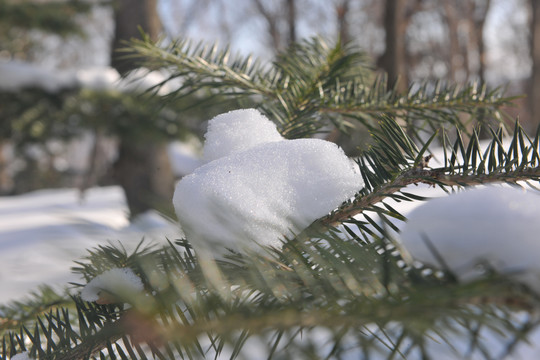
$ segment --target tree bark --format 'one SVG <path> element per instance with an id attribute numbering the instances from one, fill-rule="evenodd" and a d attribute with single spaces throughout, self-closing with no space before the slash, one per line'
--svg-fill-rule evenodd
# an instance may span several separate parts
<path id="1" fill-rule="evenodd" d="M 124 190 L 131 218 L 150 209 L 158 209 L 172 216 L 172 197 L 174 185 L 174 179 L 168 157 L 167 144 L 163 141 L 147 138 L 134 139 L 123 137 L 120 133 L 119 155 L 114 167 L 114 176 Z M 118 54 L 116 50 L 124 46 L 123 41 L 140 37 L 139 27 L 149 35 L 151 39 L 156 40 L 161 28 L 156 6 L 158 0 L 118 0 L 115 16 L 116 24 L 111 63 L 120 73 L 124 74 L 136 67 L 134 63 L 122 58 L 122 54 Z"/>
<path id="2" fill-rule="evenodd" d="M 157 0 L 117 0 L 115 11 L 115 34 L 112 42 L 111 61 L 111 66 L 115 68 L 122 75 L 134 68 L 133 62 L 129 60 L 123 59 L 125 53 L 119 53 L 118 50 L 126 47 L 124 42 L 133 38 L 141 38 L 140 29 L 148 34 L 152 40 L 156 41 L 161 31 L 161 25 L 157 11 Z"/>
<path id="3" fill-rule="evenodd" d="M 448 62 L 449 64 L 449 76 L 455 83 L 457 80 L 457 75 L 460 68 L 459 57 L 461 53 L 460 49 L 458 28 L 459 26 L 459 16 L 455 1 L 453 0 L 444 0 L 443 5 L 444 11 L 446 16 L 444 18 L 446 22 L 448 32 L 449 46 Z"/>
<path id="4" fill-rule="evenodd" d="M 6 141 L 0 138 L 0 195 L 5 195 L 9 194 L 12 190 L 13 186 L 13 182 L 10 175 L 8 174 L 7 167 L 8 163 L 5 154 Z"/>
<path id="5" fill-rule="evenodd" d="M 530 117 L 531 121 L 528 127 L 530 133 L 534 132 L 540 124 L 540 2 L 537 0 L 530 0 L 532 15 L 530 29 L 530 48 L 532 64 L 532 75 L 530 79 L 529 92 L 528 97 L 529 101 Z"/>
<path id="6" fill-rule="evenodd" d="M 485 83 L 486 61 L 486 48 L 484 38 L 485 23 L 491 4 L 491 0 L 484 0 L 480 6 L 476 1 L 472 1 L 470 8 L 470 13 L 472 26 L 472 30 L 470 34 L 471 39 L 473 42 L 473 46 L 477 49 L 478 57 L 478 77 L 481 83 Z"/>
<path id="7" fill-rule="evenodd" d="M 400 92 L 406 92 L 408 87 L 408 82 L 405 63 L 406 50 L 405 43 L 405 32 L 406 28 L 405 15 L 405 10 L 406 0 L 386 0 L 384 16 L 385 42 L 385 51 L 378 61 L 379 67 L 387 73 L 388 77 L 388 86 L 392 87 L 396 86 L 396 90 Z"/>
<path id="8" fill-rule="evenodd" d="M 294 0 L 286 0 L 287 4 L 287 15 L 289 32 L 288 41 L 288 45 L 290 46 L 297 42 L 296 21 L 296 1 Z"/>
<path id="9" fill-rule="evenodd" d="M 169 161 L 167 149 L 165 144 L 147 141 L 141 141 L 137 142 L 129 141 L 121 141 L 119 148 L 119 155 L 118 160 L 115 165 L 115 177 L 124 189 L 131 216 L 143 213 L 150 209 L 156 209 L 169 215 L 172 211 L 172 201 L 173 179 Z"/>
<path id="10" fill-rule="evenodd" d="M 336 14 L 338 27 L 339 39 L 343 45 L 350 41 L 350 32 L 349 25 L 347 17 L 349 12 L 350 0 L 343 0 L 336 5 Z"/>

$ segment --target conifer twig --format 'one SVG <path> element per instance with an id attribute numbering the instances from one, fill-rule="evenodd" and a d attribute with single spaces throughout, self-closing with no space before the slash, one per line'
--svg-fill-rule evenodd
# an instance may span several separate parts
<path id="1" fill-rule="evenodd" d="M 359 214 L 366 208 L 383 200 L 392 194 L 409 185 L 423 183 L 431 185 L 450 186 L 468 186 L 485 184 L 499 182 L 515 183 L 521 181 L 540 178 L 540 167 L 533 168 L 521 168 L 505 172 L 494 172 L 482 175 L 476 174 L 454 174 L 450 175 L 445 173 L 445 169 L 427 169 L 413 168 L 408 170 L 397 176 L 395 180 L 383 185 L 377 190 L 369 194 L 357 199 L 341 208 L 333 213 L 315 222 L 312 226 L 336 226 Z"/>

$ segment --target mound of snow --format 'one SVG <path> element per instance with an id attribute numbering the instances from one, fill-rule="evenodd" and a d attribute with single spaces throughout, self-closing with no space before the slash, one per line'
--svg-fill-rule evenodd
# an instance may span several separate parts
<path id="1" fill-rule="evenodd" d="M 114 268 L 104 272 L 93 279 L 84 287 L 80 294 L 82 299 L 86 301 L 93 302 L 95 301 L 105 303 L 104 301 L 115 295 L 119 295 L 124 298 L 132 296 L 142 292 L 143 288 L 143 284 L 140 278 L 129 268 Z"/>
<path id="2" fill-rule="evenodd" d="M 412 211 L 401 234 L 401 240 L 405 248 L 413 258 L 421 262 L 441 267 L 446 265 L 460 280 L 467 281 L 480 275 L 479 263 L 485 264 L 498 272 L 506 274 L 514 274 L 518 280 L 526 284 L 532 289 L 540 293 L 540 265 L 538 261 L 540 254 L 540 244 L 538 237 L 540 233 L 540 223 L 537 218 L 540 211 L 540 193 L 517 188 L 493 185 L 471 189 L 444 197 L 431 200 Z M 443 259 L 444 265 L 440 262 L 439 255 Z"/>
<path id="3" fill-rule="evenodd" d="M 209 121 L 208 128 L 205 137 L 204 153 L 203 160 L 207 162 L 238 152 L 252 148 L 257 145 L 285 140 L 278 131 L 276 125 L 258 111 L 254 109 L 246 109 L 233 111 L 219 115 Z"/>
<path id="4" fill-rule="evenodd" d="M 29 354 L 31 354 L 27 351 L 14 355 L 11 359 L 12 360 L 32 360 L 32 359 Z"/>
<path id="5" fill-rule="evenodd" d="M 256 244 L 278 246 L 283 238 L 299 233 L 317 219 L 327 214 L 353 195 L 363 184 L 360 174 L 355 171 L 353 164 L 339 147 L 333 143 L 317 139 L 284 140 L 278 133 L 274 124 L 254 109 L 234 111 L 217 117 L 210 121 L 204 149 L 206 160 L 215 159 L 197 169 L 178 183 L 173 200 L 179 220 L 188 239 L 198 251 L 220 252 L 224 247 L 239 250 L 245 247 L 257 248 Z"/>

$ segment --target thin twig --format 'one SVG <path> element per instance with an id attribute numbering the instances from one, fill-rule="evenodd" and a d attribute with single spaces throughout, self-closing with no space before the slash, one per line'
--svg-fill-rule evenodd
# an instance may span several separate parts
<path id="1" fill-rule="evenodd" d="M 485 184 L 499 182 L 507 182 L 514 183 L 520 181 L 540 178 L 540 167 L 519 169 L 503 172 L 495 172 L 483 175 L 475 174 L 466 175 L 460 174 L 446 174 L 445 169 L 425 169 L 415 168 L 407 170 L 395 178 L 395 180 L 383 185 L 378 189 L 369 194 L 362 197 L 343 207 L 331 214 L 315 222 L 310 228 L 322 226 L 327 227 L 332 226 L 336 226 L 359 214 L 367 208 L 385 199 L 390 195 L 399 191 L 409 185 L 423 183 L 431 185 L 454 186 L 467 186 Z"/>

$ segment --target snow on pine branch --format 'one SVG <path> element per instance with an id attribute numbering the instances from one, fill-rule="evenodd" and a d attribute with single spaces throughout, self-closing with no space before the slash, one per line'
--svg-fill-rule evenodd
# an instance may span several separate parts
<path id="1" fill-rule="evenodd" d="M 26 351 L 15 355 L 12 358 L 11 356 L 11 360 L 32 360 L 34 359 L 30 357 L 29 352 Z"/>
<path id="2" fill-rule="evenodd" d="M 540 266 L 538 260 L 540 249 L 538 238 L 540 227 L 538 216 L 540 212 L 540 192 L 499 185 L 488 185 L 467 190 L 444 197 L 433 199 L 412 211 L 400 236 L 404 248 L 415 260 L 450 271 L 460 280 L 465 281 L 477 279 L 487 270 L 493 270 L 501 274 L 512 276 L 540 294 Z"/>
<path id="3" fill-rule="evenodd" d="M 174 90 L 176 84 L 170 81 L 162 85 L 168 78 L 163 73 L 142 68 L 136 69 L 123 78 L 113 67 L 92 67 L 69 71 L 64 71 L 47 68 L 40 65 L 19 61 L 0 62 L 0 91 L 15 92 L 30 88 L 36 88 L 52 93 L 71 88 L 83 88 L 95 90 L 116 90 L 122 92 L 143 92 L 155 87 L 159 88 L 158 94 L 164 95 Z"/>
<path id="4" fill-rule="evenodd" d="M 142 292 L 143 288 L 143 284 L 140 278 L 129 268 L 112 268 L 95 277 L 85 286 L 81 292 L 81 298 L 86 301 L 104 304 L 112 302 L 118 297 L 127 298 L 131 297 Z"/>
<path id="5" fill-rule="evenodd" d="M 318 139 L 306 139 L 286 140 L 281 136 L 272 122 L 255 109 L 243 109 L 219 115 L 209 122 L 204 148 L 204 158 L 207 162 L 177 184 L 173 201 L 180 223 L 188 239 L 198 252 L 222 253 L 225 248 L 238 250 L 266 245 L 279 247 L 283 239 L 299 233 L 317 219 L 332 211 L 362 188 L 363 182 L 353 163 L 336 144 Z"/>

